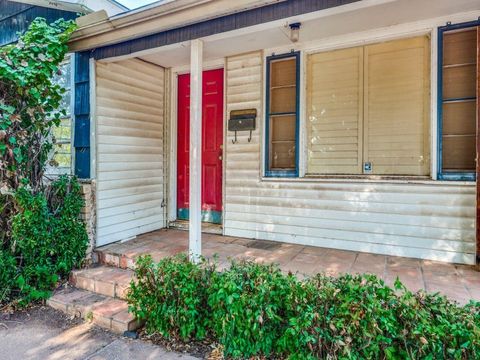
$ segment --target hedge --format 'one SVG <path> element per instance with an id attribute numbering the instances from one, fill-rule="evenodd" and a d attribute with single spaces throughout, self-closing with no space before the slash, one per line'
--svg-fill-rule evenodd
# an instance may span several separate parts
<path id="1" fill-rule="evenodd" d="M 138 318 L 145 321 L 147 333 L 183 341 L 202 340 L 208 337 L 223 345 L 225 356 L 233 358 L 249 358 L 255 356 L 270 358 L 311 359 L 321 358 L 356 359 L 469 359 L 480 358 L 480 302 L 461 306 L 438 294 L 411 293 L 397 280 L 393 289 L 387 286 L 382 280 L 373 275 L 344 275 L 335 278 L 320 274 L 301 281 L 291 274 L 284 274 L 276 265 L 264 265 L 246 261 L 232 262 L 231 267 L 219 272 L 213 264 L 205 260 L 198 264 L 192 264 L 185 255 L 177 255 L 154 263 L 149 256 L 139 258 L 135 272 L 136 277 L 127 296 L 130 310 Z"/>
<path id="2" fill-rule="evenodd" d="M 84 222 L 80 219 L 80 213 L 84 203 L 81 193 L 80 183 L 74 178 L 62 176 L 46 187 L 44 192 L 33 194 L 31 190 L 25 187 L 18 190 L 14 195 L 10 195 L 15 205 L 16 213 L 11 218 L 12 228 L 9 241 L 0 242 L 0 305 L 9 303 L 13 303 L 22 306 L 38 300 L 44 300 L 51 296 L 52 291 L 59 282 L 67 279 L 72 268 L 82 266 L 89 241 Z M 0 193 L 0 203 L 3 198 Z"/>

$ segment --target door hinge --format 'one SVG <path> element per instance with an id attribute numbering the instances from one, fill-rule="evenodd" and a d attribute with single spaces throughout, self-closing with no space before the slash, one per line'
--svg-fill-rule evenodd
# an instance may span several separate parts
<path id="1" fill-rule="evenodd" d="M 163 208 L 166 207 L 166 203 L 165 199 L 162 199 L 161 207 Z"/>

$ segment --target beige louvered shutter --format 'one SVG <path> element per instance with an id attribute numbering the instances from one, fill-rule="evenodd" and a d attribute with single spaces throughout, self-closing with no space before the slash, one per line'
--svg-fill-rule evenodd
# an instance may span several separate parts
<path id="1" fill-rule="evenodd" d="M 364 161 L 372 163 L 372 174 L 401 175 L 429 175 L 429 121 L 429 42 L 426 36 L 413 38 L 366 46 L 364 52 L 365 69 L 364 74 L 365 79 L 364 110 Z"/>
<path id="2" fill-rule="evenodd" d="M 307 97 L 308 119 L 307 123 L 308 163 L 307 174 L 357 174 L 362 172 L 362 129 L 363 107 L 363 47 L 347 49 L 313 54 L 308 56 L 307 75 L 308 80 L 307 89 Z"/>

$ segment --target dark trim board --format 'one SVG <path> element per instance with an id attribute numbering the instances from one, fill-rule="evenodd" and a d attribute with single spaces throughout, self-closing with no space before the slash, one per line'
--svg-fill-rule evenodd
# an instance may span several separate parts
<path id="1" fill-rule="evenodd" d="M 448 24 L 438 28 L 438 33 L 437 72 L 437 114 L 438 118 L 437 120 L 438 124 L 437 141 L 437 178 L 440 180 L 465 181 L 475 181 L 476 177 L 475 172 L 443 172 L 442 149 L 442 135 L 443 125 L 442 121 L 443 117 L 443 103 L 446 102 L 456 100 L 464 100 L 462 99 L 443 99 L 443 36 L 445 32 L 472 27 L 480 26 L 480 20 L 479 20 L 456 24 Z"/>
<path id="2" fill-rule="evenodd" d="M 281 2 L 232 14 L 166 31 L 125 41 L 119 43 L 98 48 L 93 51 L 93 56 L 96 60 L 131 54 L 140 51 L 187 41 L 207 36 L 239 29 L 303 14 L 335 7 L 356 2 L 361 0 L 288 0 Z"/>
<path id="3" fill-rule="evenodd" d="M 74 67 L 74 141 L 73 145 L 75 149 L 75 174 L 78 178 L 85 179 L 90 179 L 90 114 L 90 80 L 89 67 L 90 51 L 75 53 Z"/>

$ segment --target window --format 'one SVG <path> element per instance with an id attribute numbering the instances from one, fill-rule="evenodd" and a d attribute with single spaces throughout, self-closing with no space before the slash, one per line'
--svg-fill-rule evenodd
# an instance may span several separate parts
<path id="1" fill-rule="evenodd" d="M 266 156 L 266 176 L 298 176 L 298 138 L 299 126 L 298 122 L 299 98 L 299 52 L 275 56 L 267 57 L 267 89 L 266 112 L 266 135 L 267 139 Z"/>
<path id="2" fill-rule="evenodd" d="M 357 175 L 361 174 L 423 176 L 429 175 L 429 39 L 425 36 L 358 47 L 312 54 L 307 58 L 307 148 L 307 174 L 332 174 Z"/>
<path id="3" fill-rule="evenodd" d="M 58 111 L 65 110 L 65 116 L 62 116 L 60 127 L 53 127 L 53 135 L 55 142 L 54 151 L 50 162 L 51 166 L 47 170 L 48 175 L 70 174 L 72 165 L 72 156 L 71 141 L 72 137 L 71 90 L 71 64 L 69 56 L 60 66 L 60 70 L 54 78 L 53 82 L 61 86 L 66 90 L 62 98 L 61 105 Z"/>
<path id="4" fill-rule="evenodd" d="M 439 131 L 439 149 L 438 178 L 449 180 L 475 180 L 476 134 L 476 110 L 477 92 L 476 88 L 477 60 L 477 26 L 480 22 L 469 23 L 443 27 L 439 29 L 439 53 L 438 57 L 439 69 L 438 99 Z"/>

